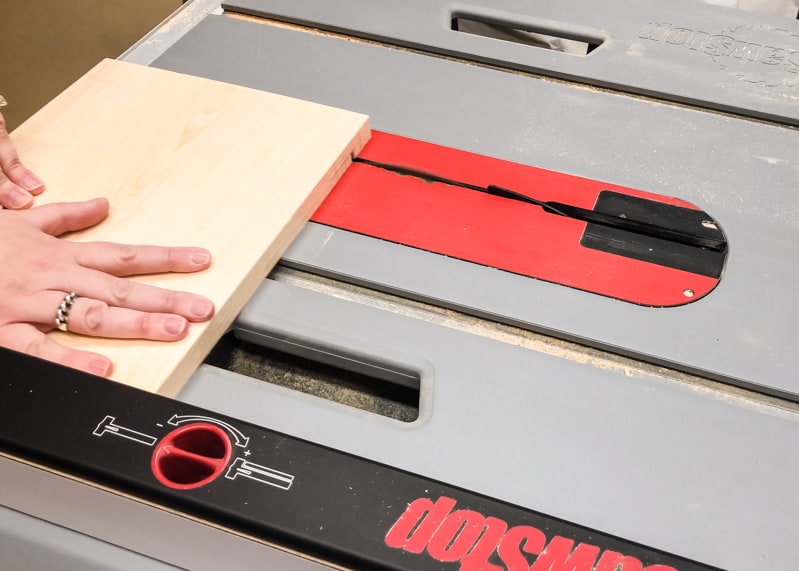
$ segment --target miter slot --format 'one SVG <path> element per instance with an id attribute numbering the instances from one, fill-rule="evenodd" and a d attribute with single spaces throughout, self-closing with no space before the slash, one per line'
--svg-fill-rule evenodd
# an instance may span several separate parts
<path id="1" fill-rule="evenodd" d="M 380 363 L 371 363 L 351 355 L 343 355 L 271 337 L 262 333 L 239 329 L 223 337 L 205 361 L 209 364 L 280 386 L 405 422 L 412 422 L 419 417 L 420 385 L 419 375 Z"/>
<path id="2" fill-rule="evenodd" d="M 587 56 L 602 44 L 603 40 L 597 36 L 592 36 L 583 32 L 567 29 L 570 27 L 549 23 L 527 23 L 520 20 L 514 21 L 491 15 L 461 14 L 453 14 L 451 18 L 451 30 L 484 37 L 502 41 L 581 56 Z"/>

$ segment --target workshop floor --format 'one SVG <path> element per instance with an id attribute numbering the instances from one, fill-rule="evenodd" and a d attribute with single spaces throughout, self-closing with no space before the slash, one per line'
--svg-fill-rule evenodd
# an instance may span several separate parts
<path id="1" fill-rule="evenodd" d="M 47 0 L 27 0 L 13 3 L 9 0 L 0 0 L 0 93 L 9 103 L 3 110 L 9 129 L 13 129 L 103 58 L 116 58 L 182 4 L 182 0 L 72 0 L 68 2 Z"/>

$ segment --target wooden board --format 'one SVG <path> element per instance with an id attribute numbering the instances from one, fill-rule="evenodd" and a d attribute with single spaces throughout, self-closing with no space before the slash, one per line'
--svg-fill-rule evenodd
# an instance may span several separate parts
<path id="1" fill-rule="evenodd" d="M 113 379 L 154 392 L 175 395 L 230 324 L 303 225 L 369 137 L 367 116 L 229 84 L 106 59 L 11 134 L 25 163 L 47 182 L 47 190 L 36 203 L 108 197 L 112 208 L 108 219 L 95 228 L 68 237 L 77 240 L 104 240 L 138 244 L 201 246 L 210 250 L 214 260 L 211 269 L 197 274 L 171 274 L 136 278 L 143 282 L 205 295 L 214 301 L 218 311 L 210 323 L 191 326 L 187 339 L 174 343 L 98 339 L 57 332 L 50 333 L 59 343 L 108 355 L 114 363 Z"/>

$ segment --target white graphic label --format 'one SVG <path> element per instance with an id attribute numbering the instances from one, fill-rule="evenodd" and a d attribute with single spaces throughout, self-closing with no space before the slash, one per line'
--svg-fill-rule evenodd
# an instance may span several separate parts
<path id="1" fill-rule="evenodd" d="M 98 425 L 93 432 L 94 435 L 101 437 L 106 434 L 110 434 L 131 440 L 148 446 L 152 446 L 156 443 L 157 438 L 137 431 L 114 424 L 115 417 L 107 415 Z"/>
<path id="2" fill-rule="evenodd" d="M 236 458 L 234 462 L 229 467 L 225 476 L 228 479 L 234 480 L 239 477 L 243 477 L 286 490 L 290 488 L 294 480 L 294 476 L 292 475 L 250 462 L 242 458 Z"/>
<path id="3" fill-rule="evenodd" d="M 249 437 L 247 437 L 237 429 L 226 422 L 210 417 L 198 415 L 173 415 L 167 423 L 173 426 L 179 426 L 180 424 L 196 422 L 207 422 L 222 427 L 230 433 L 234 440 L 234 444 L 239 447 L 246 448 L 249 443 Z"/>

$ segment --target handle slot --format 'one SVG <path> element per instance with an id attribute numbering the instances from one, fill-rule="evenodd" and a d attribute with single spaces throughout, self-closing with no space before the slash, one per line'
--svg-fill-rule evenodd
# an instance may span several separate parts
<path id="1" fill-rule="evenodd" d="M 496 16 L 459 12 L 453 12 L 450 19 L 452 31 L 460 32 L 533 47 L 567 53 L 579 56 L 586 56 L 590 54 L 605 42 L 601 37 L 573 29 L 562 28 L 556 24 L 546 23 L 525 23 L 507 18 Z"/>

